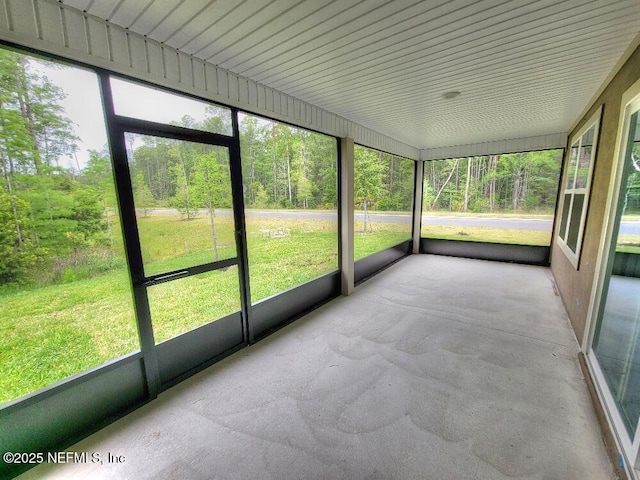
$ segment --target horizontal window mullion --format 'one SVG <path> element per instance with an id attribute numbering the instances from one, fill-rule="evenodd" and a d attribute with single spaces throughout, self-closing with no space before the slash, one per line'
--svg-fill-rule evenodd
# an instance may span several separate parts
<path id="1" fill-rule="evenodd" d="M 570 189 L 566 189 L 564 193 L 565 194 L 586 194 L 588 190 L 587 188 L 581 187 L 582 188 Z"/>
<path id="2" fill-rule="evenodd" d="M 215 270 L 225 269 L 231 266 L 238 264 L 238 258 L 234 257 L 229 259 L 208 263 L 192 267 L 181 269 L 147 277 L 146 276 L 141 285 L 146 287 L 156 285 L 167 282 Z"/>
<path id="3" fill-rule="evenodd" d="M 216 133 L 200 131 L 178 126 L 152 122 L 118 115 L 114 115 L 113 119 L 120 129 L 128 132 L 146 135 L 158 136 L 167 138 L 223 146 L 230 148 L 237 145 L 237 140 L 232 137 Z"/>

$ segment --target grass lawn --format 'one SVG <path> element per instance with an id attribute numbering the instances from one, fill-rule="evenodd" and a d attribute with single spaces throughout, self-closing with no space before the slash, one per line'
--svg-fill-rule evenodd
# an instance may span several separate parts
<path id="1" fill-rule="evenodd" d="M 616 251 L 620 252 L 633 253 L 640 254 L 640 235 L 625 234 L 619 236 L 617 242 Z"/>
<path id="2" fill-rule="evenodd" d="M 0 288 L 0 362 L 3 374 L 0 378 L 0 403 L 4 403 L 138 349 L 139 343 L 128 275 L 124 266 L 106 274 L 55 285 Z M 258 301 L 338 269 L 336 222 L 247 217 L 247 233 L 252 303 Z M 214 271 L 150 287 L 148 293 L 156 342 L 162 341 L 239 310 L 239 279 L 236 267 L 221 271 Z M 208 216 L 185 221 L 177 215 L 149 215 L 138 222 L 146 274 L 151 275 L 212 261 L 213 253 Z M 409 238 L 399 224 L 374 224 L 374 233 L 355 236 L 358 259 Z M 220 216 L 216 220 L 220 259 L 235 256 L 232 218 Z M 79 278 L 68 274 L 69 279 Z"/>
<path id="3" fill-rule="evenodd" d="M 616 249 L 616 252 L 640 254 L 640 244 L 631 245 L 619 244 Z"/>
<path id="4" fill-rule="evenodd" d="M 422 229 L 422 237 L 426 238 L 441 239 L 447 239 L 480 242 L 502 243 L 524 245 L 549 245 L 551 238 L 551 232 L 532 230 L 500 229 L 480 227 L 436 226 L 430 226 Z"/>
<path id="5" fill-rule="evenodd" d="M 486 227 L 426 225 L 423 221 L 421 236 L 425 238 L 458 240 L 467 241 L 514 244 L 522 245 L 547 246 L 551 243 L 551 232 L 542 230 L 529 230 L 492 228 Z M 553 214 L 529 213 L 478 213 L 429 211 L 422 216 L 440 216 L 453 217 L 492 218 L 546 220 L 553 220 Z"/>
<path id="6" fill-rule="evenodd" d="M 0 378 L 0 403 L 8 401 L 127 353 L 137 350 L 139 344 L 134 320 L 128 275 L 123 271 L 115 271 L 106 275 L 64 284 L 29 289 L 2 295 L 0 303 L 0 362 L 3 374 Z"/>
<path id="7" fill-rule="evenodd" d="M 90 279 L 72 273 L 64 276 L 70 282 L 44 286 L 0 287 L 0 361 L 3 374 L 0 378 L 0 404 L 9 401 L 138 349 L 139 344 L 128 274 L 122 261 L 122 267 Z M 254 303 L 338 269 L 338 239 L 336 223 L 331 221 L 246 217 L 251 296 Z M 214 271 L 150 287 L 148 293 L 156 342 L 163 341 L 240 309 L 238 270 L 234 266 L 224 271 Z M 139 219 L 139 229 L 146 275 L 152 275 L 213 261 L 214 257 L 209 218 L 204 215 L 186 221 L 177 215 L 153 214 Z M 426 237 L 536 245 L 548 245 L 550 233 L 541 231 L 492 229 L 477 227 L 428 227 Z M 355 260 L 410 239 L 410 224 L 373 222 L 373 232 L 363 233 L 363 222 L 355 222 Z M 217 216 L 218 259 L 235 257 L 236 253 L 231 216 Z M 621 236 L 618 250 L 640 253 L 640 236 Z M 123 255 L 122 240 L 115 237 L 116 251 Z"/>
<path id="8" fill-rule="evenodd" d="M 176 214 L 152 214 L 138 219 L 138 227 L 145 272 L 147 276 L 152 275 L 214 261 L 214 253 L 209 216 L 201 215 L 195 218 L 187 220 Z M 214 220 L 217 239 L 218 259 L 224 259 L 236 257 L 236 247 L 233 232 L 233 220 L 231 216 L 215 216 Z"/>
<path id="9" fill-rule="evenodd" d="M 158 343 L 240 310 L 239 280 L 236 266 L 223 271 L 219 270 L 204 273 L 153 286 L 147 289 L 155 340 Z"/>
<path id="10" fill-rule="evenodd" d="M 357 220 L 354 224 L 354 259 L 358 260 L 398 244 L 404 241 L 411 239 L 411 224 L 371 222 L 372 232 L 364 233 L 364 223 Z"/>

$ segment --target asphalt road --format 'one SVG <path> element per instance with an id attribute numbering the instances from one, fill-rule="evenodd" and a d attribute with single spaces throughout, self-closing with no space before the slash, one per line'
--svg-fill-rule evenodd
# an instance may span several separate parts
<path id="1" fill-rule="evenodd" d="M 503 217 L 499 218 L 464 216 L 433 216 L 423 215 L 422 220 L 423 225 L 469 227 L 480 227 L 500 229 L 507 229 L 551 231 L 553 223 L 551 219 L 539 219 Z M 257 210 L 249 209 L 245 211 L 246 217 L 251 217 L 317 220 L 331 220 L 336 218 L 337 213 L 324 211 L 282 210 Z M 411 217 L 407 215 L 397 215 L 378 212 L 369 213 L 373 222 L 388 223 L 398 223 L 407 224 L 411 223 Z M 640 222 L 622 222 L 620 234 L 633 234 L 640 235 Z M 153 209 L 154 214 L 178 214 L 175 209 Z M 231 209 L 216 209 L 216 216 L 231 216 Z M 362 213 L 356 213 L 355 220 L 362 221 L 364 217 Z M 205 211 L 199 214 L 204 215 Z"/>

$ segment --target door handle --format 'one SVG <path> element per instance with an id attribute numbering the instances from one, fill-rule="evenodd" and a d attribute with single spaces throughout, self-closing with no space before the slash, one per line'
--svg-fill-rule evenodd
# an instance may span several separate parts
<path id="1" fill-rule="evenodd" d="M 171 280 L 177 279 L 188 275 L 190 271 L 186 270 L 182 270 L 184 271 L 180 271 L 158 276 L 151 279 L 145 282 L 144 281 L 144 286 L 151 286 L 156 284 L 165 282 Z"/>

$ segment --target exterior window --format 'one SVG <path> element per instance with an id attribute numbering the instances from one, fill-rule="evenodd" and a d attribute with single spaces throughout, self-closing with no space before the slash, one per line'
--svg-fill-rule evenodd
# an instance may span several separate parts
<path id="1" fill-rule="evenodd" d="M 581 247 L 582 243 L 594 161 L 601 110 L 601 108 L 572 139 L 568 158 L 568 162 L 561 205 L 560 220 L 557 241 L 560 247 L 574 266 L 578 268 Z"/>

